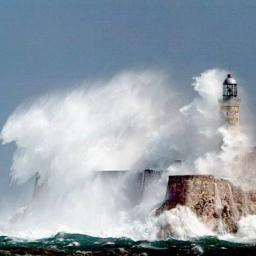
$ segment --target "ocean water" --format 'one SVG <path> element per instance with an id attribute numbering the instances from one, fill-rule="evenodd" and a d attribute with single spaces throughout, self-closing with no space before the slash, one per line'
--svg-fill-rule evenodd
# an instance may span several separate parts
<path id="1" fill-rule="evenodd" d="M 80 234 L 63 233 L 59 233 L 52 237 L 31 241 L 12 238 L 5 236 L 0 236 L 0 255 L 145 255 L 225 255 L 256 255 L 256 243 L 237 243 L 220 240 L 216 237 L 204 237 L 187 241 L 177 240 L 173 239 L 154 241 L 148 241 L 144 240 L 140 241 L 135 241 L 128 238 L 102 238 L 89 236 Z"/>

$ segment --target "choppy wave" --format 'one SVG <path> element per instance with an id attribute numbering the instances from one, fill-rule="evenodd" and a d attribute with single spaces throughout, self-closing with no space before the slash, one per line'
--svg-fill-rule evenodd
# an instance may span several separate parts
<path id="1" fill-rule="evenodd" d="M 157 241 L 145 241 L 147 240 L 135 241 L 126 237 L 118 238 L 101 238 L 78 234 L 58 233 L 57 235 L 48 238 L 30 241 L 15 239 L 4 236 L 0 237 L 0 251 L 4 251 L 14 253 L 14 251 L 18 255 L 26 252 L 32 255 L 41 255 L 45 254 L 56 255 L 81 255 L 89 253 L 85 255 L 100 255 L 118 255 L 200 255 L 253 255 L 256 251 L 256 243 L 246 244 L 229 242 L 224 240 L 220 240 L 216 237 L 211 236 L 198 239 L 193 239 L 189 241 L 184 241 L 172 239 Z"/>

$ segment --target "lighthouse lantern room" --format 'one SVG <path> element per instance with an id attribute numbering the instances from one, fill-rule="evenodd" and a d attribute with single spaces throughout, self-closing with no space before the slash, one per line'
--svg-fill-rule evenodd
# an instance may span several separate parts
<path id="1" fill-rule="evenodd" d="M 228 74 L 226 78 L 223 83 L 223 98 L 219 101 L 220 103 L 221 109 L 225 119 L 228 124 L 232 126 L 238 126 L 240 122 L 240 99 L 238 98 L 237 83 L 235 79 L 233 78 L 231 74 Z"/>

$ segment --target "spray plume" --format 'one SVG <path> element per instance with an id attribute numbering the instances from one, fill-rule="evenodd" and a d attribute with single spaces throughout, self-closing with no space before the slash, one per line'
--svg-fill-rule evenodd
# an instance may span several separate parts
<path id="1" fill-rule="evenodd" d="M 124 72 L 115 76 L 107 82 L 102 81 L 91 84 L 85 82 L 78 88 L 65 93 L 58 93 L 38 99 L 32 103 L 19 107 L 8 119 L 1 133 L 3 143 L 15 142 L 17 147 L 13 159 L 10 178 L 18 184 L 25 184 L 38 173 L 40 177 L 41 191 L 31 203 L 19 209 L 15 216 L 11 218 L 12 224 L 6 222 L 2 227 L 3 232 L 17 236 L 44 236 L 61 231 L 82 233 L 99 236 L 126 236 L 136 239 L 156 239 L 160 228 L 168 223 L 176 222 L 177 229 L 172 236 L 184 239 L 198 234 L 183 223 L 190 216 L 201 235 L 210 233 L 189 210 L 181 207 L 157 217 L 152 213 L 157 204 L 164 199 L 166 180 L 161 180 L 156 185 L 155 192 L 145 197 L 143 201 L 135 205 L 127 195 L 132 192 L 131 178 L 127 175 L 121 178 L 117 175 L 114 181 L 107 181 L 94 174 L 100 170 L 141 170 L 145 168 L 168 168 L 171 174 L 185 173 L 197 173 L 225 175 L 230 176 L 230 162 L 235 156 L 227 161 L 227 156 L 232 151 L 236 155 L 241 147 L 245 152 L 250 147 L 247 137 L 242 133 L 237 134 L 235 142 L 224 125 L 219 112 L 218 99 L 221 94 L 221 85 L 226 72 L 222 70 L 213 69 L 204 72 L 194 79 L 193 87 L 197 95 L 188 106 L 179 100 L 179 91 L 165 74 L 153 71 L 141 72 Z M 183 165 L 179 167 L 171 165 L 176 158 L 185 160 Z M 221 174 L 215 171 L 224 170 Z M 183 216 L 184 220 L 176 221 Z"/>

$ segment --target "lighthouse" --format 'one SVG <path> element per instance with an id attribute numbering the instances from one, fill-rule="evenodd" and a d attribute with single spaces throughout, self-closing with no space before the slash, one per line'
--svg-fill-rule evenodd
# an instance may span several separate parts
<path id="1" fill-rule="evenodd" d="M 235 126 L 239 126 L 240 120 L 240 98 L 238 97 L 237 84 L 236 80 L 233 78 L 231 74 L 228 74 L 226 78 L 223 83 L 223 95 L 222 99 L 219 100 L 220 104 L 221 110 L 228 125 L 235 127 Z"/>

